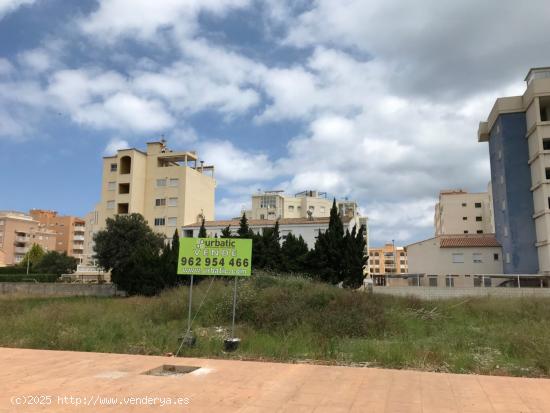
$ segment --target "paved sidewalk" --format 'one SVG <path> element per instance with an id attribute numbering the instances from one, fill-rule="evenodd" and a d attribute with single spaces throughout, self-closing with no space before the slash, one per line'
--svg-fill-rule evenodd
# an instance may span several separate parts
<path id="1" fill-rule="evenodd" d="M 550 380 L 448 374 L 380 369 L 340 367 L 219 360 L 33 350 L 0 348 L 0 412 L 161 412 L 368 412 L 414 412 L 433 413 L 468 412 L 550 412 Z M 178 376 L 154 376 L 141 374 L 164 364 L 186 365 L 201 367 L 193 372 Z M 167 398 L 180 405 L 160 406 L 161 402 L 167 403 Z M 155 402 L 156 406 L 135 404 Z M 108 401 L 117 405 L 103 405 Z"/>

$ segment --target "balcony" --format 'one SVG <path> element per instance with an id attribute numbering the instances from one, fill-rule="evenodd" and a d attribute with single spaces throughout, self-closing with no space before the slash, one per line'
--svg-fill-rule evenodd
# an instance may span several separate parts
<path id="1" fill-rule="evenodd" d="M 20 243 L 27 243 L 30 239 L 30 237 L 22 236 L 16 236 L 14 240 L 15 242 Z"/>
<path id="2" fill-rule="evenodd" d="M 73 241 L 84 241 L 84 235 L 76 235 L 73 237 Z"/>
<path id="3" fill-rule="evenodd" d="M 18 254 L 26 254 L 28 250 L 28 248 L 26 247 L 15 247 L 14 250 L 15 253 Z"/>

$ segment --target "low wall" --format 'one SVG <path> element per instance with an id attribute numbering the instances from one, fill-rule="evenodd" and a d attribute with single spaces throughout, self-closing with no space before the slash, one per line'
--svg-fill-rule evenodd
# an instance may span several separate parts
<path id="1" fill-rule="evenodd" d="M 0 295 L 22 295 L 55 297 L 56 296 L 86 296 L 109 297 L 117 295 L 124 295 L 122 291 L 117 291 L 115 284 L 89 284 L 67 283 L 41 283 L 19 282 L 0 282 Z"/>
<path id="2" fill-rule="evenodd" d="M 507 298 L 526 297 L 550 297 L 550 288 L 510 288 L 488 287 L 443 288 L 431 287 L 416 287 L 412 286 L 396 287 L 390 287 L 374 286 L 373 292 L 377 294 L 384 294 L 396 296 L 411 296 L 423 299 L 447 299 L 463 297 L 482 297 L 486 296 Z"/>

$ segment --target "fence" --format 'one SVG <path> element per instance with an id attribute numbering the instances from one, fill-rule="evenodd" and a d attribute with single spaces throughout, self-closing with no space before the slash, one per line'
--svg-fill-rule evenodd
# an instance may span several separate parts
<path id="1" fill-rule="evenodd" d="M 449 288 L 404 286 L 396 287 L 374 286 L 372 291 L 376 294 L 383 294 L 397 296 L 412 296 L 417 298 L 430 300 L 433 299 L 448 299 L 464 297 L 483 297 L 487 296 L 494 297 L 510 298 L 527 297 L 550 297 L 550 288 L 510 288 L 488 287 L 477 287 Z"/>

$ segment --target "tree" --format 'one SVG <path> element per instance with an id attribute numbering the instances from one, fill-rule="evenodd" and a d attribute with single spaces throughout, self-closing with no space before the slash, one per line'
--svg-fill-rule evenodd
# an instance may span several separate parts
<path id="1" fill-rule="evenodd" d="M 281 247 L 282 261 L 284 270 L 288 272 L 306 272 L 307 270 L 306 261 L 309 250 L 307 245 L 300 234 L 298 238 L 291 233 L 289 233 L 286 237 Z"/>
<path id="2" fill-rule="evenodd" d="M 343 281 L 343 273 L 345 262 L 345 245 L 343 224 L 339 215 L 335 199 L 330 212 L 329 226 L 326 232 L 320 233 L 316 241 L 314 249 L 308 258 L 308 266 L 316 271 L 317 276 L 323 281 L 328 282 L 333 284 L 337 284 Z"/>
<path id="3" fill-rule="evenodd" d="M 19 265 L 26 268 L 28 264 L 29 269 L 34 270 L 34 266 L 40 262 L 43 257 L 45 253 L 44 249 L 38 244 L 33 244 L 29 251 L 25 255 Z"/>
<path id="4" fill-rule="evenodd" d="M 163 267 L 160 258 L 160 252 L 163 245 L 163 237 L 150 229 L 142 215 L 133 213 L 129 215 L 118 215 L 113 219 L 109 217 L 106 221 L 106 228 L 95 235 L 95 256 L 100 266 L 107 270 L 111 270 L 111 278 L 114 283 L 129 294 L 144 294 L 149 295 L 158 292 L 165 284 L 159 269 Z"/>
<path id="5" fill-rule="evenodd" d="M 273 228 L 264 228 L 262 231 L 262 237 L 261 241 L 263 249 L 263 267 L 267 269 L 274 270 L 282 269 L 283 265 L 282 259 L 280 242 L 279 221 L 277 220 Z"/>
<path id="6" fill-rule="evenodd" d="M 239 228 L 237 232 L 239 238 L 253 238 L 253 231 L 250 229 L 246 215 L 244 212 L 241 218 Z"/>
<path id="7" fill-rule="evenodd" d="M 66 255 L 66 252 L 60 253 L 56 251 L 50 251 L 45 253 L 39 262 L 33 266 L 35 271 L 39 273 L 52 274 L 58 274 L 58 275 L 71 273 L 75 271 L 77 267 L 78 260 L 74 257 Z"/>
<path id="8" fill-rule="evenodd" d="M 221 238 L 230 238 L 232 237 L 232 233 L 230 227 L 230 225 L 228 225 L 228 226 L 223 229 L 222 228 L 221 234 Z"/>
<path id="9" fill-rule="evenodd" d="M 206 238 L 207 236 L 206 228 L 205 227 L 205 220 L 203 217 L 202 221 L 200 229 L 199 228 L 198 238 Z"/>
<path id="10" fill-rule="evenodd" d="M 178 284 L 179 278 L 177 270 L 179 251 L 179 236 L 177 228 L 173 235 L 171 243 L 165 243 L 165 244 L 162 250 L 161 259 L 162 270 L 160 275 L 163 282 L 164 288 L 172 287 Z"/>
<path id="11" fill-rule="evenodd" d="M 365 227 L 362 225 L 357 233 L 355 225 L 350 235 L 348 231 L 345 240 L 345 259 L 346 267 L 343 276 L 343 286 L 349 288 L 358 288 L 363 284 L 364 276 L 363 271 L 369 257 L 365 253 L 366 242 L 364 236 Z"/>

